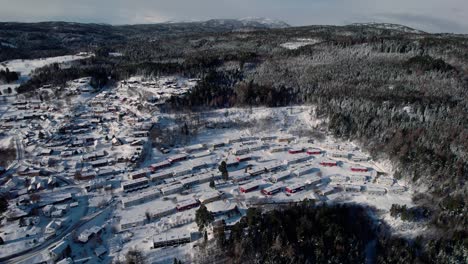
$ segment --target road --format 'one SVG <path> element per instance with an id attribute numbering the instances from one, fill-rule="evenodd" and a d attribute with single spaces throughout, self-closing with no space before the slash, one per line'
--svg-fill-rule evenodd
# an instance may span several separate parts
<path id="1" fill-rule="evenodd" d="M 104 212 L 116 204 L 116 202 L 113 202 L 101 210 L 90 215 L 85 216 L 74 224 L 61 231 L 60 235 L 54 237 L 54 238 L 50 239 L 39 245 L 6 257 L 0 258 L 0 263 L 10 264 L 17 263 L 26 263 L 26 262 L 42 252 L 45 249 L 54 246 L 60 242 L 63 238 L 79 228 Z"/>

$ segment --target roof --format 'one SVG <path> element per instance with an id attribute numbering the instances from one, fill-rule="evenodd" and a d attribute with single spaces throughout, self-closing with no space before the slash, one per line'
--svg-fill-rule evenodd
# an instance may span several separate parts
<path id="1" fill-rule="evenodd" d="M 239 186 L 240 188 L 247 189 L 253 188 L 257 187 L 261 185 L 261 182 L 257 181 L 252 181 L 254 182 L 251 182 L 247 184 Z"/>
<path id="2" fill-rule="evenodd" d="M 51 248 L 50 249 L 49 251 L 57 255 L 60 255 L 68 246 L 68 242 L 63 240 L 64 241 L 62 241 L 58 244 L 55 246 Z"/>
<path id="3" fill-rule="evenodd" d="M 206 206 L 208 210 L 209 211 L 213 213 L 224 212 L 234 210 L 236 207 L 236 203 L 234 202 L 229 201 L 225 201 L 219 200 L 221 201 L 215 201 L 206 205 Z"/>
<path id="4" fill-rule="evenodd" d="M 98 256 L 105 255 L 103 254 L 107 253 L 107 249 L 103 246 L 101 246 L 97 248 L 94 251 L 95 255 Z"/>
<path id="5" fill-rule="evenodd" d="M 221 196 L 221 193 L 218 191 L 212 191 L 210 192 L 205 192 L 197 199 L 201 202 L 212 199 L 216 198 Z"/>
<path id="6" fill-rule="evenodd" d="M 176 190 L 182 188 L 183 188 L 183 184 L 179 183 L 178 183 L 176 184 L 175 184 L 163 187 L 162 189 L 161 187 L 161 192 L 167 192 L 172 190 Z"/>
<path id="7" fill-rule="evenodd" d="M 181 239 L 190 239 L 191 237 L 189 232 L 183 231 L 175 232 L 177 231 L 173 231 L 165 233 L 164 233 L 157 235 L 153 237 L 153 241 L 154 243 L 170 241 Z"/>
<path id="8" fill-rule="evenodd" d="M 53 228 L 51 229 L 55 229 L 55 230 L 60 228 L 62 224 L 60 221 L 57 221 L 55 220 L 51 222 L 46 226 L 46 229 Z"/>
<path id="9" fill-rule="evenodd" d="M 195 204 L 198 204 L 198 201 L 192 198 L 193 199 L 183 200 L 185 201 L 180 201 L 177 205 L 177 207 L 183 207 Z"/>

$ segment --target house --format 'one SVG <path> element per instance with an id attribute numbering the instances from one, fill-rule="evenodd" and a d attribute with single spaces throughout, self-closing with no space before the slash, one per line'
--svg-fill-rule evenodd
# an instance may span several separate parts
<path id="1" fill-rule="evenodd" d="M 98 257 L 102 257 L 104 255 L 108 252 L 106 248 L 104 246 L 100 246 L 94 250 L 94 254 Z"/>
<path id="2" fill-rule="evenodd" d="M 91 180 L 95 178 L 96 176 L 96 172 L 92 171 L 88 171 L 90 172 L 86 172 L 78 173 L 76 178 L 79 180 Z"/>
<path id="3" fill-rule="evenodd" d="M 307 154 L 303 153 L 304 154 L 299 154 L 289 157 L 291 158 L 286 159 L 285 163 L 288 165 L 296 164 L 305 162 L 313 158 L 313 157 Z"/>
<path id="4" fill-rule="evenodd" d="M 369 194 L 374 195 L 385 195 L 387 191 L 385 188 L 376 186 L 365 186 L 364 191 Z"/>
<path id="5" fill-rule="evenodd" d="M 346 192 L 361 192 L 362 188 L 362 186 L 358 185 L 354 185 L 348 184 L 350 185 L 344 185 L 344 188 Z"/>
<path id="6" fill-rule="evenodd" d="M 290 154 L 298 154 L 304 152 L 304 149 L 302 148 L 292 148 L 294 149 L 289 149 L 288 152 Z"/>
<path id="7" fill-rule="evenodd" d="M 183 201 L 179 202 L 176 206 L 177 211 L 182 211 L 197 207 L 200 205 L 198 201 L 195 199 L 190 199 Z"/>
<path id="8" fill-rule="evenodd" d="M 198 199 L 198 201 L 202 204 L 207 204 L 211 202 L 215 201 L 222 198 L 222 193 L 218 191 L 214 191 L 212 192 L 204 192 Z"/>
<path id="9" fill-rule="evenodd" d="M 122 204 L 124 208 L 126 208 L 143 203 L 154 200 L 161 196 L 161 193 L 157 190 L 153 189 L 149 189 L 149 190 L 130 195 L 130 196 L 122 198 Z"/>
<path id="10" fill-rule="evenodd" d="M 369 171 L 369 169 L 364 167 L 359 167 L 353 166 L 355 167 L 351 167 L 351 171 L 356 172 L 365 172 Z"/>
<path id="11" fill-rule="evenodd" d="M 71 249 L 67 241 L 62 240 L 61 242 L 54 246 L 49 248 L 49 256 L 50 256 L 52 260 L 56 261 L 65 257 L 71 253 Z"/>
<path id="12" fill-rule="evenodd" d="M 227 142 L 228 144 L 232 144 L 242 142 L 242 138 L 236 138 L 234 139 L 228 139 Z"/>
<path id="13" fill-rule="evenodd" d="M 250 149 L 247 147 L 245 148 L 240 148 L 234 149 L 232 153 L 237 156 L 242 155 L 249 153 Z"/>
<path id="14" fill-rule="evenodd" d="M 363 175 L 349 175 L 348 178 L 349 182 L 352 183 L 363 183 L 367 181 L 368 177 L 369 176 Z"/>
<path id="15" fill-rule="evenodd" d="M 239 165 L 239 161 L 236 159 L 228 159 L 230 160 L 226 160 L 226 164 L 227 168 L 231 168 L 236 167 Z"/>
<path id="16" fill-rule="evenodd" d="M 54 205 L 47 205 L 43 207 L 42 211 L 44 215 L 44 216 L 51 217 L 52 212 L 56 210 L 56 209 Z"/>
<path id="17" fill-rule="evenodd" d="M 289 147 L 285 146 L 278 146 L 270 148 L 270 151 L 269 149 L 270 154 L 276 153 L 279 152 L 283 152 L 288 151 Z"/>
<path id="18" fill-rule="evenodd" d="M 175 175 L 174 174 L 172 171 L 163 171 L 158 173 L 150 175 L 150 180 L 153 182 L 160 182 L 166 179 L 171 178 Z"/>
<path id="19" fill-rule="evenodd" d="M 263 141 L 272 141 L 277 139 L 277 136 L 263 136 L 265 137 L 261 137 L 260 140 Z"/>
<path id="20" fill-rule="evenodd" d="M 86 243 L 92 238 L 98 236 L 102 233 L 103 227 L 101 226 L 93 226 L 92 228 L 86 229 L 78 235 L 78 241 L 83 242 L 81 243 Z"/>
<path id="21" fill-rule="evenodd" d="M 291 173 L 288 171 L 283 171 L 276 174 L 274 174 L 270 177 L 270 181 L 274 183 L 285 180 L 291 176 Z"/>
<path id="22" fill-rule="evenodd" d="M 105 166 L 109 165 L 108 164 L 108 160 L 106 159 L 101 159 L 97 160 L 91 161 L 89 163 L 93 168 L 97 168 Z"/>
<path id="23" fill-rule="evenodd" d="M 223 142 L 219 142 L 217 143 L 213 143 L 211 146 L 212 149 L 215 150 L 225 146 L 225 143 Z"/>
<path id="24" fill-rule="evenodd" d="M 174 176 L 174 177 L 181 176 L 185 175 L 192 174 L 193 171 L 192 168 L 184 167 L 185 166 L 181 166 L 177 168 L 172 171 Z"/>
<path id="25" fill-rule="evenodd" d="M 147 217 L 145 215 L 141 214 L 137 214 L 135 215 L 126 215 L 120 219 L 120 231 L 122 231 L 135 227 L 144 225 L 147 221 Z"/>
<path id="26" fill-rule="evenodd" d="M 66 211 L 61 209 L 57 209 L 59 210 L 56 210 L 51 213 L 51 217 L 54 218 L 59 218 L 63 216 L 64 214 L 65 216 Z"/>
<path id="27" fill-rule="evenodd" d="M 152 172 L 158 171 L 171 166 L 171 163 L 169 161 L 165 160 L 151 165 L 150 164 L 149 168 L 151 171 Z"/>
<path id="28" fill-rule="evenodd" d="M 99 169 L 98 173 L 97 171 L 97 176 L 100 177 L 102 177 L 113 176 L 115 173 L 114 169 L 110 168 L 106 168 L 104 169 Z"/>
<path id="29" fill-rule="evenodd" d="M 231 216 L 229 215 L 237 214 L 238 212 L 237 206 L 235 202 L 232 202 L 228 200 L 226 201 L 222 200 L 218 200 L 213 202 L 206 205 L 207 209 L 213 216 L 217 217 L 222 215 L 226 215 Z"/>
<path id="30" fill-rule="evenodd" d="M 133 131 L 132 136 L 136 138 L 146 137 L 149 136 L 149 132 L 147 131 Z"/>
<path id="31" fill-rule="evenodd" d="M 62 222 L 57 220 L 53 220 L 46 226 L 45 231 L 46 234 L 56 234 L 57 231 L 61 228 L 62 224 Z"/>
<path id="32" fill-rule="evenodd" d="M 36 155 L 41 156 L 49 156 L 53 154 L 53 149 L 43 149 Z"/>
<path id="33" fill-rule="evenodd" d="M 204 144 L 198 144 L 190 146 L 189 146 L 185 148 L 185 152 L 188 153 L 189 153 L 205 150 L 207 149 L 207 146 Z"/>
<path id="34" fill-rule="evenodd" d="M 282 170 L 285 168 L 284 164 L 280 162 L 275 162 L 271 163 L 265 166 L 265 169 L 269 172 L 274 172 Z"/>
<path id="35" fill-rule="evenodd" d="M 232 180 L 232 181 L 237 183 L 242 182 L 251 178 L 252 177 L 249 173 L 245 173 L 245 172 L 241 170 L 242 171 L 237 171 L 229 175 Z"/>
<path id="36" fill-rule="evenodd" d="M 354 155 L 354 153 L 351 157 L 351 160 L 354 162 L 359 162 L 368 161 L 369 159 L 369 157 L 361 155 Z"/>
<path id="37" fill-rule="evenodd" d="M 380 185 L 385 185 L 390 186 L 394 184 L 395 183 L 395 179 L 390 177 L 381 176 L 377 178 L 377 183 L 382 184 Z"/>
<path id="38" fill-rule="evenodd" d="M 331 155 L 332 157 L 339 158 L 344 158 L 348 159 L 350 156 L 350 154 L 346 152 L 332 152 Z"/>
<path id="39" fill-rule="evenodd" d="M 347 181 L 348 181 L 348 177 L 344 176 L 345 175 L 336 174 L 335 175 L 331 175 L 328 177 L 331 182 L 336 183 L 343 183 Z"/>
<path id="40" fill-rule="evenodd" d="M 266 149 L 268 148 L 268 145 L 260 144 L 255 144 L 251 146 L 249 146 L 249 150 L 250 152 Z"/>
<path id="41" fill-rule="evenodd" d="M 253 177 L 260 175 L 264 173 L 267 173 L 268 172 L 266 168 L 265 167 L 257 166 L 253 168 L 249 171 L 249 174 Z"/>
<path id="42" fill-rule="evenodd" d="M 145 169 L 140 169 L 142 170 L 138 170 L 130 173 L 129 175 L 129 179 L 136 180 L 136 179 L 145 178 L 148 176 L 149 170 Z"/>
<path id="43" fill-rule="evenodd" d="M 261 193 L 265 195 L 273 195 L 280 192 L 284 189 L 284 186 L 281 184 L 276 184 L 262 190 Z"/>
<path id="44" fill-rule="evenodd" d="M 186 160 L 188 157 L 188 155 L 184 154 L 177 154 L 179 155 L 175 155 L 167 158 L 167 160 L 171 163 L 178 162 L 184 160 Z"/>
<path id="45" fill-rule="evenodd" d="M 161 192 L 163 196 L 174 194 L 179 192 L 183 190 L 184 187 L 183 184 L 179 183 L 175 184 L 174 184 L 167 186 L 161 188 Z"/>
<path id="46" fill-rule="evenodd" d="M 239 191 L 242 193 L 246 193 L 250 192 L 259 188 L 261 184 L 257 181 L 243 185 L 239 186 Z"/>
<path id="47" fill-rule="evenodd" d="M 307 177 L 305 179 L 305 184 L 315 186 L 321 183 L 322 183 L 322 178 L 321 178 L 317 176 L 307 175 Z"/>
<path id="48" fill-rule="evenodd" d="M 113 138 L 112 139 L 112 145 L 115 146 L 119 146 L 124 144 L 124 141 L 121 139 L 115 137 Z"/>
<path id="49" fill-rule="evenodd" d="M 293 174 L 298 177 L 308 174 L 315 173 L 320 171 L 320 169 L 314 167 L 308 166 L 304 167 L 303 167 L 294 171 Z"/>
<path id="50" fill-rule="evenodd" d="M 319 190 L 318 193 L 323 196 L 331 195 L 331 194 L 335 193 L 336 189 L 335 188 L 331 186 L 328 186 L 324 188 Z"/>
<path id="51" fill-rule="evenodd" d="M 394 186 L 388 187 L 388 192 L 396 194 L 400 194 L 408 190 L 407 189 L 407 188 L 403 186 L 395 185 Z"/>
<path id="52" fill-rule="evenodd" d="M 153 248 L 169 247 L 170 246 L 179 245 L 189 243 L 192 241 L 192 236 L 190 233 L 186 232 L 171 232 L 169 233 L 164 233 L 157 235 L 153 237 Z"/>
<path id="53" fill-rule="evenodd" d="M 192 177 L 187 177 L 183 179 L 180 179 L 179 182 L 185 187 L 190 187 L 194 185 L 198 185 L 199 184 L 199 180 L 198 176 L 190 176 Z"/>
<path id="54" fill-rule="evenodd" d="M 301 191 L 305 189 L 305 184 L 303 183 L 297 183 L 286 187 L 285 190 L 286 192 L 291 194 Z"/>
<path id="55" fill-rule="evenodd" d="M 238 162 L 243 162 L 251 160 L 253 158 L 249 155 L 243 155 L 236 157 L 236 158 Z"/>
<path id="56" fill-rule="evenodd" d="M 211 159 L 211 157 L 206 157 L 208 158 L 202 158 L 194 159 L 190 161 L 190 167 L 192 171 L 196 171 L 205 168 L 213 167 L 216 163 L 214 163 Z"/>
<path id="57" fill-rule="evenodd" d="M 277 141 L 280 143 L 289 143 L 295 140 L 295 137 L 280 137 L 282 138 L 278 138 Z"/>
<path id="58" fill-rule="evenodd" d="M 315 148 L 311 149 L 308 149 L 306 152 L 307 154 L 312 155 L 318 155 L 322 154 L 322 150 Z"/>
<path id="59" fill-rule="evenodd" d="M 338 165 L 336 161 L 335 161 L 327 160 L 329 161 L 324 161 L 320 162 L 321 167 L 322 166 L 329 167 L 333 167 Z"/>
<path id="60" fill-rule="evenodd" d="M 162 218 L 163 217 L 171 215 L 177 212 L 176 208 L 173 206 L 168 206 L 164 208 L 159 208 L 155 211 L 151 211 L 150 214 L 150 219 L 151 221 Z"/>
<path id="61" fill-rule="evenodd" d="M 140 179 L 133 180 L 122 183 L 122 190 L 125 192 L 129 192 L 134 191 L 145 188 L 149 187 L 149 183 L 148 179 L 144 178 L 140 178 Z"/>

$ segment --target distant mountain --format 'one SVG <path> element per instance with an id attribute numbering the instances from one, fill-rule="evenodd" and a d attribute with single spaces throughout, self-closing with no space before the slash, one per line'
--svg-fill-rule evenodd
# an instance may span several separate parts
<path id="1" fill-rule="evenodd" d="M 416 29 L 406 26 L 397 24 L 385 23 L 379 23 L 372 22 L 368 23 L 354 23 L 350 25 L 353 26 L 364 26 L 376 28 L 381 29 L 385 29 L 398 31 L 406 33 L 421 34 L 426 33 L 426 32 Z"/>
<path id="2" fill-rule="evenodd" d="M 187 20 L 189 21 L 169 21 L 158 24 L 192 24 L 197 25 L 197 24 L 211 27 L 228 28 L 232 29 L 249 28 L 286 28 L 291 26 L 284 21 L 273 19 L 267 18 L 247 17 L 249 18 L 235 19 L 213 19 L 201 21 Z"/>

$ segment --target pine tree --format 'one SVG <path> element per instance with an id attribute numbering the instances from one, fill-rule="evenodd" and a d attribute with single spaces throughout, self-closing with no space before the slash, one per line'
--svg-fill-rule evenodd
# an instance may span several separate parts
<path id="1" fill-rule="evenodd" d="M 227 165 L 225 161 L 222 161 L 218 168 L 222 175 L 222 178 L 227 181 L 229 178 L 229 174 L 227 169 Z"/>
<path id="2" fill-rule="evenodd" d="M 215 183 L 213 179 L 211 179 L 209 185 L 210 186 L 208 187 L 215 188 Z"/>
<path id="3" fill-rule="evenodd" d="M 199 230 L 203 230 L 208 224 L 214 221 L 214 218 L 210 211 L 209 212 L 205 205 L 202 204 L 196 212 L 195 218 L 195 222 L 196 222 L 199 228 Z"/>

